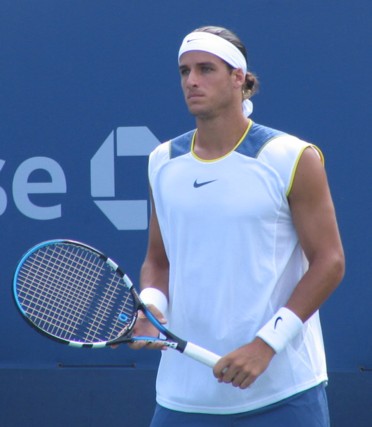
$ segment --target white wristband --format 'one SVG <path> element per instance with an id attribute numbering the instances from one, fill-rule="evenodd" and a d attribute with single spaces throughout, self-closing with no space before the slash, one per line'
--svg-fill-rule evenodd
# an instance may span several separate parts
<path id="1" fill-rule="evenodd" d="M 299 317 L 289 309 L 282 307 L 278 311 L 258 332 L 256 335 L 264 341 L 274 349 L 276 353 L 281 352 L 294 337 L 300 332 L 303 327 L 303 323 Z"/>
<path id="2" fill-rule="evenodd" d="M 164 293 L 157 288 L 152 287 L 148 287 L 144 289 L 143 289 L 139 295 L 143 303 L 146 305 L 152 304 L 153 305 L 165 316 L 166 316 L 168 307 L 168 302 L 167 298 Z"/>

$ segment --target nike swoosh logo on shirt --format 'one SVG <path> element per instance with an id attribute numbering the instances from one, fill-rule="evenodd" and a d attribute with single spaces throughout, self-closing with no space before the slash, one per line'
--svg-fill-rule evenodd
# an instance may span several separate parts
<path id="1" fill-rule="evenodd" d="M 198 183 L 196 179 L 194 183 L 194 185 L 193 183 L 194 188 L 198 188 L 211 183 L 216 181 L 216 179 L 214 180 L 212 180 L 201 182 Z"/>

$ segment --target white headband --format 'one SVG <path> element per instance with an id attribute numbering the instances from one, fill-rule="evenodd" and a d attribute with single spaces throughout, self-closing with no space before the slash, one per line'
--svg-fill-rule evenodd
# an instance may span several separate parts
<path id="1" fill-rule="evenodd" d="M 242 69 L 243 73 L 247 74 L 247 62 L 240 50 L 230 42 L 219 36 L 208 32 L 192 32 L 185 37 L 180 48 L 178 56 L 178 62 L 180 62 L 181 55 L 190 51 L 202 51 L 210 53 L 217 56 L 226 62 L 234 68 Z M 242 106 L 245 116 L 247 117 L 253 112 L 253 106 L 251 101 L 248 99 L 243 101 Z"/>

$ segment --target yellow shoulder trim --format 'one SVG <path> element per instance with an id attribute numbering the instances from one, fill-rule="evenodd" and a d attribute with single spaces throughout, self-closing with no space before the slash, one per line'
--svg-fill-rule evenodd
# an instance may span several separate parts
<path id="1" fill-rule="evenodd" d="M 301 158 L 303 153 L 306 149 L 310 147 L 314 149 L 317 153 L 319 156 L 320 160 L 324 167 L 325 161 L 324 156 L 320 148 L 313 144 L 309 144 L 302 149 L 297 158 L 293 169 L 292 172 L 287 192 L 286 191 L 286 196 L 288 197 L 292 189 L 293 184 L 296 173 L 297 172 L 298 164 Z"/>

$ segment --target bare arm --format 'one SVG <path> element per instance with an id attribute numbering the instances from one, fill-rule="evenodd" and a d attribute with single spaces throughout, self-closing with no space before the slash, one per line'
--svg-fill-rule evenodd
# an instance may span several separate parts
<path id="1" fill-rule="evenodd" d="M 299 162 L 289 199 L 293 219 L 301 245 L 309 262 L 309 269 L 297 285 L 285 306 L 291 310 L 303 321 L 307 320 L 322 304 L 336 288 L 342 279 L 344 272 L 344 256 L 333 204 L 324 168 L 316 152 L 312 149 L 306 149 Z M 215 376 L 222 382 L 231 383 L 236 387 L 245 388 L 252 384 L 259 375 L 265 371 L 275 353 L 269 345 L 257 337 L 250 343 L 234 351 L 221 359 L 214 369 Z"/>
<path id="2" fill-rule="evenodd" d="M 300 281 L 291 296 L 286 306 L 299 316 L 305 322 L 326 300 L 339 284 L 343 277 L 345 265 L 343 250 L 337 224 L 335 212 L 324 168 L 314 150 L 306 149 L 300 160 L 289 199 L 293 219 L 301 245 L 309 262 L 309 269 Z"/>
<path id="3" fill-rule="evenodd" d="M 153 199 L 151 194 L 151 205 L 152 209 L 151 214 L 149 231 L 148 246 L 146 256 L 142 266 L 140 279 L 141 289 L 148 287 L 155 287 L 160 290 L 168 297 L 169 264 L 165 251 Z"/>
<path id="4" fill-rule="evenodd" d="M 153 199 L 151 194 L 151 206 L 152 208 L 150 222 L 147 253 L 141 269 L 140 280 L 140 284 L 142 290 L 148 287 L 157 288 L 168 298 L 169 263 L 165 251 Z M 154 327 L 151 324 L 140 311 L 139 315 L 133 331 L 133 336 L 158 336 L 158 330 Z M 159 349 L 163 347 L 158 343 L 147 344 L 143 341 L 138 341 L 129 345 L 134 350 L 143 348 L 146 344 L 147 349 Z M 161 313 L 155 306 L 150 304 L 148 307 L 161 323 L 166 323 L 165 313 Z"/>

